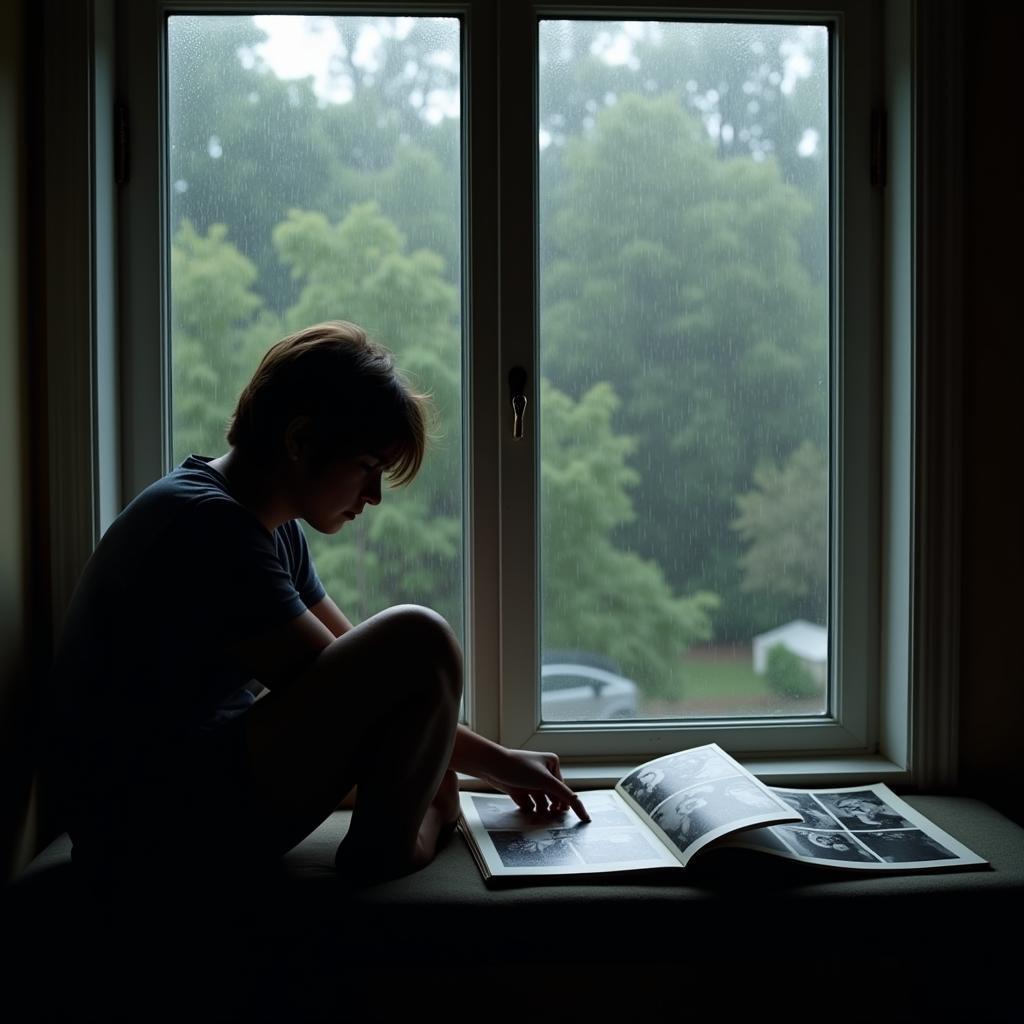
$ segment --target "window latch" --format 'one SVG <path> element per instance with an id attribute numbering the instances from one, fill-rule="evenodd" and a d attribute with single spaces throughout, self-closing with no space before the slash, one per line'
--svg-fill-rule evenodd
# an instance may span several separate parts
<path id="1" fill-rule="evenodd" d="M 513 439 L 519 439 L 523 437 L 524 416 L 527 404 L 527 400 L 525 392 L 527 375 L 524 368 L 518 366 L 512 368 L 509 374 L 509 383 L 511 395 L 511 401 L 513 412 Z"/>

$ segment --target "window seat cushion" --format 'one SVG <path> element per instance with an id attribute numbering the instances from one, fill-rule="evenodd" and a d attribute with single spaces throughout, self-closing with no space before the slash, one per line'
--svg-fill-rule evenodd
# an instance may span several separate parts
<path id="1" fill-rule="evenodd" d="M 980 801 L 961 797 L 908 796 L 907 802 L 991 863 L 991 870 L 875 876 L 813 869 L 742 851 L 724 851 L 695 861 L 686 872 L 564 883 L 486 885 L 460 834 L 427 867 L 400 879 L 353 892 L 339 885 L 332 859 L 352 814 L 339 810 L 284 858 L 279 870 L 248 885 L 244 896 L 179 894 L 165 877 L 153 877 L 120 908 L 98 907 L 77 881 L 67 835 L 55 840 L 5 893 L 5 938 L 17 946 L 22 981 L 58 967 L 58 977 L 78 976 L 77 995 L 111 996 L 110 977 L 97 965 L 135 962 L 133 978 L 147 977 L 158 964 L 171 969 L 175 993 L 215 990 L 247 1019 L 299 1013 L 308 1020 L 336 1005 L 339 989 L 385 1007 L 446 978 L 452 996 L 474 980 L 490 987 L 500 982 L 573 998 L 564 986 L 602 1006 L 595 992 L 620 970 L 622 987 L 641 967 L 644 977 L 700 976 L 701 1000 L 748 998 L 759 1006 L 781 994 L 817 991 L 824 978 L 853 973 L 873 1007 L 884 989 L 884 1006 L 948 1011 L 961 998 L 975 1019 L 998 1019 L 1016 969 L 1018 938 L 999 933 L 1000 920 L 1015 929 L 1024 908 L 1024 830 Z"/>

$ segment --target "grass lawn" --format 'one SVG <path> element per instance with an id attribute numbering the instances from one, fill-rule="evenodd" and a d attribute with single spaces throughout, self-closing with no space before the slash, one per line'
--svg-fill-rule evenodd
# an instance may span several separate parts
<path id="1" fill-rule="evenodd" d="M 733 697 L 764 696 L 770 693 L 765 678 L 753 672 L 751 651 L 740 648 L 722 651 L 721 653 L 689 652 L 681 660 L 686 699 L 697 699 L 717 697 Z"/>
<path id="2" fill-rule="evenodd" d="M 638 718 L 651 718 L 680 716 L 787 715 L 820 714 L 824 712 L 824 695 L 799 700 L 781 698 L 770 689 L 765 678 L 754 673 L 750 647 L 718 647 L 691 650 L 681 658 L 683 690 L 679 698 L 642 701 L 638 711 Z"/>

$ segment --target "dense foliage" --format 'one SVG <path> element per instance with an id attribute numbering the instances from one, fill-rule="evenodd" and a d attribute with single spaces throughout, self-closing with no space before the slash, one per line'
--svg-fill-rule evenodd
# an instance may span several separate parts
<path id="1" fill-rule="evenodd" d="M 634 37 L 632 61 L 615 64 L 601 57 L 610 29 L 602 22 L 581 22 L 559 42 L 566 80 L 541 94 L 541 451 L 543 644 L 607 654 L 651 696 L 678 694 L 678 655 L 694 642 L 742 640 L 796 616 L 822 618 L 827 588 L 827 237 L 818 156 L 796 153 L 808 130 L 827 135 L 813 89 L 780 89 L 792 40 L 785 26 L 767 30 L 745 55 L 725 57 L 698 27 L 685 44 L 651 32 Z M 457 118 L 425 115 L 425 98 L 455 88 L 457 70 L 435 56 L 437 26 L 368 17 L 335 22 L 345 44 L 332 67 L 345 101 L 328 101 L 310 79 L 284 80 L 259 55 L 264 32 L 249 18 L 173 18 L 170 32 L 174 456 L 221 453 L 233 403 L 264 350 L 284 333 L 324 319 L 352 319 L 394 350 L 399 366 L 437 403 L 439 432 L 420 477 L 335 537 L 310 536 L 318 569 L 333 597 L 354 621 L 401 600 L 430 604 L 462 629 L 463 587 L 461 150 Z M 379 39 L 373 62 L 354 59 L 367 26 Z"/>
<path id="2" fill-rule="evenodd" d="M 799 699 L 811 697 L 820 693 L 823 687 L 817 681 L 795 652 L 781 644 L 776 644 L 768 650 L 766 661 L 766 679 L 771 689 L 781 697 L 787 699 Z"/>

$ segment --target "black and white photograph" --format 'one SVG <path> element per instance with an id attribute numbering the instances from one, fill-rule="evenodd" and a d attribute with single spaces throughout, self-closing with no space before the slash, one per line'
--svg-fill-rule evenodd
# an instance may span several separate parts
<path id="1" fill-rule="evenodd" d="M 908 820 L 897 810 L 885 802 L 881 797 L 871 790 L 816 794 L 817 798 L 839 821 L 843 826 L 853 831 L 896 829 L 914 827 L 914 823 Z"/>
<path id="2" fill-rule="evenodd" d="M 462 794 L 465 822 L 463 833 L 476 844 L 492 873 L 555 874 L 588 873 L 678 866 L 678 862 L 665 845 L 641 821 L 615 790 L 588 792 L 586 803 L 591 820 L 585 823 L 573 814 L 531 815 L 519 809 L 508 795 Z"/>
<path id="3" fill-rule="evenodd" d="M 833 830 L 841 828 L 840 822 L 835 818 L 809 793 L 791 792 L 782 791 L 775 789 L 776 794 L 802 815 L 804 825 L 810 829 Z"/>
<path id="4" fill-rule="evenodd" d="M 490 831 L 495 830 L 519 830 L 528 827 L 528 820 L 526 815 L 508 795 L 486 795 L 474 794 L 472 799 L 484 827 Z"/>
<path id="5" fill-rule="evenodd" d="M 726 777 L 743 778 L 742 769 L 717 748 L 709 745 L 688 750 L 655 761 L 642 766 L 619 783 L 622 789 L 640 805 L 646 812 L 651 813 L 661 804 L 677 793 L 699 783 L 707 782 Z"/>
<path id="6" fill-rule="evenodd" d="M 857 838 L 863 842 L 887 863 L 912 863 L 956 859 L 957 855 L 947 849 L 936 840 L 917 829 L 900 831 L 874 832 L 858 833 Z"/>
<path id="7" fill-rule="evenodd" d="M 679 789 L 697 782 L 703 782 L 740 774 L 734 763 L 712 747 L 701 747 L 673 755 L 660 764 L 669 782 L 675 784 L 675 789 Z"/>
<path id="8" fill-rule="evenodd" d="M 663 858 L 644 834 L 635 829 L 600 829 L 583 832 L 573 839 L 573 844 L 580 857 L 589 865 L 613 865 L 623 863 L 641 863 L 648 862 L 653 866 L 662 862 Z"/>
<path id="9" fill-rule="evenodd" d="M 671 797 L 655 810 L 652 819 L 678 848 L 684 851 L 700 838 L 725 827 L 742 827 L 742 822 L 752 818 L 751 824 L 764 820 L 764 815 L 780 811 L 781 807 L 772 797 L 744 778 L 727 778 L 691 787 Z"/>
<path id="10" fill-rule="evenodd" d="M 711 784 L 694 787 L 674 796 L 662 804 L 653 814 L 652 820 L 667 833 L 669 838 L 682 850 L 705 831 L 697 813 L 706 808 L 714 788 Z"/>
<path id="11" fill-rule="evenodd" d="M 482 824 L 486 830 L 525 831 L 540 828 L 557 828 L 571 831 L 578 827 L 627 827 L 633 824 L 619 802 L 612 799 L 610 792 L 585 794 L 585 804 L 591 819 L 591 823 L 584 823 L 572 810 L 543 815 L 524 812 L 508 795 L 470 794 L 470 798 L 479 815 Z"/>
<path id="12" fill-rule="evenodd" d="M 665 851 L 655 839 L 637 828 L 594 828 L 592 824 L 576 829 L 543 829 L 522 832 L 500 831 L 488 833 L 504 866 L 545 868 L 556 865 L 566 869 L 600 865 L 613 869 L 618 865 L 658 867 L 669 862 Z"/>
<path id="13" fill-rule="evenodd" d="M 773 794 L 786 802 L 805 819 L 800 825 L 776 825 L 748 830 L 724 840 L 720 845 L 759 851 L 792 860 L 859 871 L 940 870 L 963 866 L 983 866 L 988 863 L 926 819 L 882 784 L 827 791 L 772 789 Z M 886 823 L 874 829 L 865 826 L 865 820 Z M 910 827 L 897 827 L 901 821 Z M 825 809 L 834 812 L 834 819 Z"/>
<path id="14" fill-rule="evenodd" d="M 622 781 L 622 788 L 645 810 L 649 812 L 666 799 L 678 788 L 673 779 L 666 780 L 665 771 L 659 766 L 646 765 Z"/>
<path id="15" fill-rule="evenodd" d="M 569 840 L 553 837 L 542 831 L 532 833 L 496 831 L 488 833 L 503 865 L 510 867 L 537 867 L 556 866 L 572 868 L 582 862 Z"/>
<path id="16" fill-rule="evenodd" d="M 830 861 L 856 861 L 877 863 L 878 859 L 862 846 L 853 835 L 846 831 L 832 832 L 815 831 L 793 826 L 777 826 L 772 831 L 778 836 L 799 856 Z"/>
<path id="17" fill-rule="evenodd" d="M 632 827 L 635 823 L 612 791 L 595 793 L 583 792 L 584 803 L 591 819 L 589 823 L 582 822 L 570 809 L 562 814 L 558 823 L 562 826 L 575 829 L 578 825 L 586 828 L 603 827 Z"/>
<path id="18" fill-rule="evenodd" d="M 723 794 L 724 798 L 749 809 L 751 813 L 758 813 L 774 811 L 778 808 L 778 803 L 772 796 L 743 778 L 725 780 L 717 786 L 718 791 Z"/>

